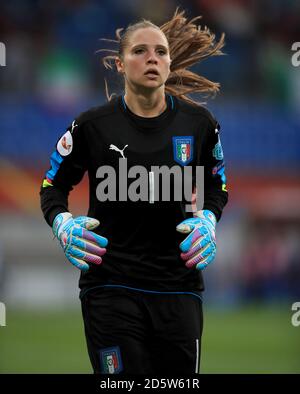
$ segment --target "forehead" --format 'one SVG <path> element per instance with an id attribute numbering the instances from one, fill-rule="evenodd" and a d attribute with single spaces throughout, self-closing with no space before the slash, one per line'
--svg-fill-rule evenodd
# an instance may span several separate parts
<path id="1" fill-rule="evenodd" d="M 165 36 L 160 30 L 154 28 L 148 27 L 150 28 L 141 28 L 135 31 L 130 35 L 129 40 L 129 46 L 133 46 L 141 44 L 150 45 L 163 45 L 168 47 L 168 42 Z"/>

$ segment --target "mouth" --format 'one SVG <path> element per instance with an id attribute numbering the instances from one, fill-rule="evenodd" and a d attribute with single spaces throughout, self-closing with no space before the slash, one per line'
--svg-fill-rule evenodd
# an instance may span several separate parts
<path id="1" fill-rule="evenodd" d="M 158 77 L 159 75 L 158 71 L 155 69 L 151 69 L 147 70 L 144 74 L 145 75 L 152 78 Z"/>

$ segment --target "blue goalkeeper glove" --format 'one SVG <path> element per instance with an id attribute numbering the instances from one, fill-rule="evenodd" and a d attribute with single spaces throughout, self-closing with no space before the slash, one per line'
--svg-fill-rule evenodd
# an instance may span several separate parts
<path id="1" fill-rule="evenodd" d="M 52 230 L 55 237 L 59 240 L 61 245 L 68 260 L 76 267 L 83 271 L 89 271 L 89 263 L 93 263 L 99 265 L 102 263 L 102 257 L 106 252 L 105 248 L 108 244 L 108 240 L 89 230 L 95 229 L 100 223 L 96 219 L 84 216 L 73 218 L 71 213 L 65 212 L 57 215 L 53 222 Z"/>
<path id="2" fill-rule="evenodd" d="M 214 214 L 208 210 L 203 210 L 197 212 L 193 218 L 186 219 L 176 227 L 176 231 L 183 233 L 190 233 L 179 245 L 182 252 L 180 257 L 186 262 L 185 264 L 187 268 L 191 268 L 196 267 L 196 269 L 201 270 L 205 269 L 214 259 L 216 254 L 216 244 L 215 231 L 216 219 Z"/>

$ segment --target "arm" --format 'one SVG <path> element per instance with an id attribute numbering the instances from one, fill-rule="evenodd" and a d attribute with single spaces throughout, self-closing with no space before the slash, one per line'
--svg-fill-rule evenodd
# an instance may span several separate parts
<path id="1" fill-rule="evenodd" d="M 204 204 L 202 209 L 198 210 L 194 213 L 194 217 L 185 220 L 177 226 L 177 231 L 182 233 L 189 234 L 180 244 L 181 253 L 181 257 L 185 262 L 186 268 L 195 268 L 202 270 L 214 260 L 216 253 L 216 243 L 215 230 L 217 221 L 221 219 L 222 211 L 228 200 L 228 193 L 226 189 L 225 162 L 219 132 L 220 128 L 217 122 L 209 121 L 207 137 L 204 147 L 202 165 L 204 165 Z"/>
<path id="2" fill-rule="evenodd" d="M 107 239 L 91 231 L 100 224 L 98 220 L 84 216 L 74 218 L 68 211 L 68 196 L 74 185 L 78 184 L 82 178 L 87 168 L 86 158 L 88 157 L 86 144 L 84 138 L 84 132 L 82 126 L 74 121 L 63 136 L 58 141 L 55 149 L 50 158 L 51 167 L 47 172 L 42 184 L 40 193 L 41 201 L 41 207 L 46 221 L 52 228 L 53 234 L 59 241 L 68 260 L 75 266 L 83 271 L 87 271 L 89 267 L 88 263 L 101 264 L 102 258 L 106 251 Z"/>
<path id="3" fill-rule="evenodd" d="M 87 168 L 86 157 L 86 144 L 84 138 L 83 126 L 80 125 L 73 121 L 72 125 L 69 127 L 64 135 L 60 137 L 50 158 L 51 167 L 46 173 L 40 190 L 41 208 L 47 222 L 51 227 L 57 214 L 68 211 L 68 196 L 73 187 L 80 182 Z"/>
<path id="4" fill-rule="evenodd" d="M 220 125 L 215 121 L 210 121 L 209 123 L 206 143 L 204 147 L 203 157 L 203 164 L 205 168 L 204 189 L 204 201 L 203 210 L 210 210 L 215 216 L 217 221 L 219 221 L 221 217 L 223 209 L 227 203 L 228 199 L 228 194 L 226 186 L 225 165 L 224 156 L 220 136 Z"/>

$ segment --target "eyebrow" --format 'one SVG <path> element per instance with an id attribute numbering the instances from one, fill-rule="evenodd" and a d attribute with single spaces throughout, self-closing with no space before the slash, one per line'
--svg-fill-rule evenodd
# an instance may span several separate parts
<path id="1" fill-rule="evenodd" d="M 131 48 L 134 49 L 138 47 L 146 47 L 149 45 L 145 44 L 138 44 L 136 45 L 135 45 Z M 166 50 L 168 50 L 168 49 L 165 45 L 159 44 L 155 45 L 156 48 L 162 48 Z"/>

